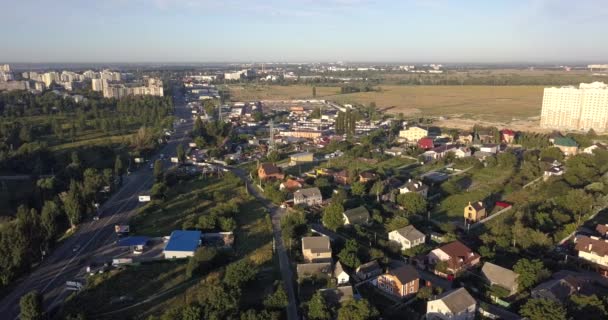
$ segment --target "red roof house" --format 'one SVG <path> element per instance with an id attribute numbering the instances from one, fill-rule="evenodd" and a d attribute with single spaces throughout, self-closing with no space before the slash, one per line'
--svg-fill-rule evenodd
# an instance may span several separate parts
<path id="1" fill-rule="evenodd" d="M 423 138 L 419 140 L 417 144 L 419 148 L 426 150 L 434 148 L 434 144 L 433 139 L 426 137 L 428 138 Z"/>

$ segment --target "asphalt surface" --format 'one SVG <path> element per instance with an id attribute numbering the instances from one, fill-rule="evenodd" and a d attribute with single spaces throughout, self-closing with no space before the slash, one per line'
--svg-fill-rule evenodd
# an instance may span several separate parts
<path id="1" fill-rule="evenodd" d="M 260 193 L 260 190 L 252 184 L 248 177 L 248 173 L 241 169 L 235 168 L 229 169 L 245 182 L 247 186 L 248 192 L 265 205 L 265 206 L 270 212 L 273 230 L 273 234 L 275 246 L 275 250 L 278 255 L 280 269 L 285 289 L 287 293 L 289 302 L 287 309 L 287 318 L 290 320 L 295 320 L 299 319 L 294 287 L 294 279 L 287 252 L 282 239 L 280 221 L 282 216 L 286 214 L 286 210 L 275 205 Z"/>
<path id="2" fill-rule="evenodd" d="M 171 166 L 170 157 L 175 157 L 177 145 L 181 143 L 187 145 L 189 138 L 187 134 L 192 127 L 193 123 L 190 110 L 186 106 L 183 96 L 174 97 L 175 115 L 178 119 L 186 119 L 185 123 L 177 122 L 172 137 L 150 161 L 124 178 L 122 186 L 100 208 L 100 219 L 96 221 L 91 220 L 81 224 L 76 233 L 65 241 L 43 260 L 41 264 L 27 276 L 21 279 L 16 285 L 12 292 L 0 301 L 0 319 L 18 319 L 19 311 L 19 301 L 22 296 L 33 290 L 37 290 L 43 294 L 45 310 L 49 311 L 61 306 L 64 299 L 71 292 L 66 290 L 66 281 L 72 281 L 80 278 L 84 273 L 85 267 L 92 262 L 103 246 L 116 240 L 114 229 L 115 224 L 126 223 L 140 204 L 137 197 L 141 194 L 147 194 L 153 183 L 153 171 L 148 165 L 158 159 L 160 154 L 164 154 L 163 167 L 167 168 Z"/>

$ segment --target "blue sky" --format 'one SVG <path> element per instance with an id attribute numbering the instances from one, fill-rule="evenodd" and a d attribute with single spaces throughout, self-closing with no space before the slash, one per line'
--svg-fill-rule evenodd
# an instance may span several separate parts
<path id="1" fill-rule="evenodd" d="M 263 62 L 284 61 L 299 62 L 322 61 L 461 62 L 608 62 L 608 1 L 602 0 L 280 0 L 0 0 L 3 23 L 0 33 L 0 62 Z"/>

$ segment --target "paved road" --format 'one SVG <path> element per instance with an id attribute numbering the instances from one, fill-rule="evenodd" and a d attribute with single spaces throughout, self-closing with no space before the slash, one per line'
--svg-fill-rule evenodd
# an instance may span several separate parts
<path id="1" fill-rule="evenodd" d="M 97 251 L 106 244 L 115 240 L 114 229 L 114 224 L 127 222 L 139 204 L 138 195 L 142 193 L 147 193 L 153 183 L 152 170 L 146 165 L 126 177 L 122 187 L 100 207 L 101 217 L 98 221 L 89 221 L 80 225 L 77 232 L 51 253 L 32 273 L 20 280 L 13 291 L 0 302 L 0 319 L 17 319 L 19 312 L 19 300 L 21 296 L 35 289 L 44 295 L 44 305 L 48 311 L 60 305 L 69 292 L 64 289 L 66 281 L 73 280 L 83 273 L 85 266 L 92 262 Z M 169 157 L 175 156 L 177 144 L 187 143 L 187 133 L 192 127 L 191 115 L 185 104 L 183 97 L 175 97 L 175 115 L 179 118 L 186 118 L 186 123 L 177 123 L 172 139 L 159 152 L 166 156 L 164 168 L 171 166 Z M 159 158 L 155 157 L 152 161 Z"/>
<path id="2" fill-rule="evenodd" d="M 287 309 L 287 315 L 289 320 L 295 320 L 299 319 L 294 287 L 294 280 L 292 270 L 290 266 L 288 255 L 283 243 L 281 232 L 280 220 L 283 215 L 286 214 L 286 210 L 279 207 L 273 204 L 260 193 L 258 188 L 251 184 L 248 177 L 248 173 L 241 169 L 236 168 L 229 169 L 246 183 L 249 193 L 264 204 L 270 213 L 273 229 L 273 233 L 275 245 L 275 249 L 278 254 L 279 260 L 279 264 L 285 289 L 287 291 L 289 302 Z"/>

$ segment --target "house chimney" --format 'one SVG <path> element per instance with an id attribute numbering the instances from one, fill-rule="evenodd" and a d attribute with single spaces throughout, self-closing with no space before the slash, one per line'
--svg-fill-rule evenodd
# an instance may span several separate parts
<path id="1" fill-rule="evenodd" d="M 591 251 L 592 249 L 592 245 L 593 244 L 589 243 L 588 250 Z"/>
<path id="2" fill-rule="evenodd" d="M 409 180 L 408 178 L 408 183 L 412 181 L 411 177 Z"/>

